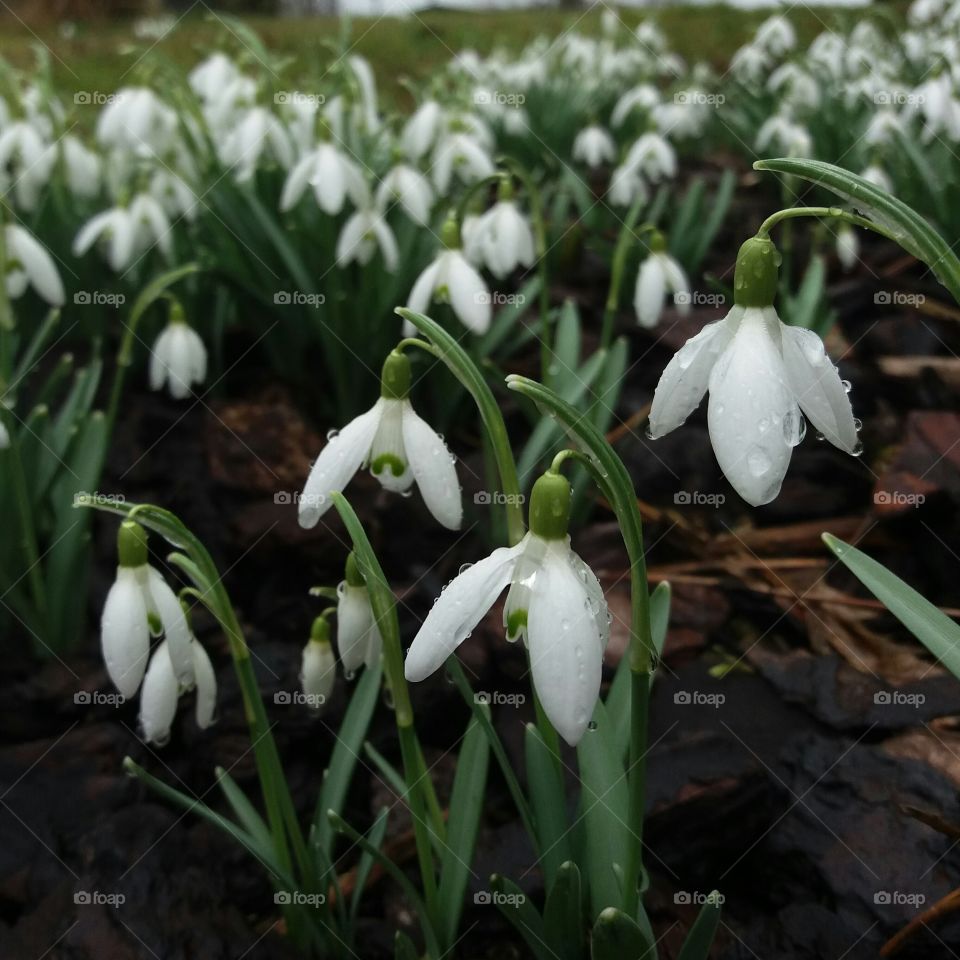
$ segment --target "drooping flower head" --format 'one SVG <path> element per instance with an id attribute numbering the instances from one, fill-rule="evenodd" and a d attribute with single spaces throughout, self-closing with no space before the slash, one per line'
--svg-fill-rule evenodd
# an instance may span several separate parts
<path id="1" fill-rule="evenodd" d="M 570 485 L 560 474 L 548 472 L 535 482 L 530 499 L 530 530 L 516 546 L 495 550 L 491 555 L 462 571 L 442 592 L 424 621 L 407 654 L 404 671 L 408 681 L 421 681 L 438 669 L 472 631 L 505 588 L 509 587 L 502 617 L 508 641 L 522 639 L 528 648 L 533 683 L 548 719 L 568 743 L 576 746 L 589 723 L 600 689 L 603 653 L 609 636 L 609 614 L 603 592 L 595 575 L 571 548 L 568 533 Z"/>
<path id="2" fill-rule="evenodd" d="M 656 326 L 663 308 L 665 294 L 671 294 L 680 313 L 684 314 L 689 311 L 690 302 L 689 283 L 682 267 L 667 251 L 665 237 L 658 231 L 654 231 L 649 244 L 650 254 L 640 265 L 635 288 L 634 305 L 639 325 L 648 328 Z"/>
<path id="3" fill-rule="evenodd" d="M 335 680 L 335 660 L 330 643 L 330 629 L 326 616 L 320 615 L 313 622 L 310 638 L 303 650 L 300 677 L 301 688 L 306 702 L 311 709 L 318 710 L 323 708 L 332 694 Z"/>
<path id="4" fill-rule="evenodd" d="M 157 391 L 167 384 L 171 397 L 175 399 L 184 399 L 188 397 L 193 386 L 202 383 L 206 376 L 207 352 L 201 338 L 186 321 L 182 306 L 178 301 L 172 301 L 168 324 L 158 337 L 151 351 L 149 370 L 150 388 Z"/>
<path id="5" fill-rule="evenodd" d="M 777 287 L 780 256 L 770 239 L 758 236 L 744 242 L 738 255 L 734 283 L 734 306 L 724 319 L 706 326 L 680 349 L 667 366 L 655 390 L 647 434 L 654 439 L 667 434 L 685 421 L 709 390 L 708 422 L 711 442 L 722 471 L 740 495 L 753 506 L 769 503 L 778 495 L 794 448 L 802 439 L 805 429 L 801 410 L 826 440 L 853 456 L 859 453 L 858 429 L 843 380 L 825 352 L 822 340 L 811 330 L 782 324 L 773 305 Z"/>
<path id="6" fill-rule="evenodd" d="M 333 503 L 329 494 L 341 491 L 365 463 L 384 488 L 403 494 L 416 482 L 426 505 L 437 521 L 449 529 L 459 529 L 462 518 L 461 494 L 453 459 L 441 437 L 415 413 L 409 399 L 411 373 L 409 359 L 402 352 L 392 351 L 384 363 L 381 379 L 381 397 L 371 409 L 353 420 L 331 438 L 314 463 L 299 502 L 299 523 L 306 528 L 312 528 Z"/>
<path id="7" fill-rule="evenodd" d="M 344 579 L 338 587 L 337 625 L 337 645 L 340 658 L 346 676 L 349 680 L 361 666 L 373 667 L 380 659 L 383 642 L 375 617 L 366 583 L 357 563 L 355 554 L 351 551 L 347 558 Z"/>

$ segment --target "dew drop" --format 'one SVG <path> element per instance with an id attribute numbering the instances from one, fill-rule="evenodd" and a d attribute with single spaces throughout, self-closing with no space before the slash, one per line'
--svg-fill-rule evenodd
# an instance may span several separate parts
<path id="1" fill-rule="evenodd" d="M 759 447 L 754 447 L 749 452 L 747 458 L 748 469 L 753 477 L 761 477 L 769 471 L 771 466 L 771 462 L 769 457 L 763 449 Z"/>
<path id="2" fill-rule="evenodd" d="M 339 435 L 339 430 L 335 428 L 328 430 L 326 437 L 329 442 L 333 440 Z"/>
<path id="3" fill-rule="evenodd" d="M 842 380 L 842 384 L 844 391 L 848 394 L 851 392 L 852 386 L 851 382 L 848 380 Z"/>
<path id="4" fill-rule="evenodd" d="M 465 563 L 459 567 L 459 574 L 463 574 L 474 565 L 471 563 Z"/>
<path id="5" fill-rule="evenodd" d="M 597 730 L 598 726 L 597 722 L 591 719 L 587 725 L 587 730 L 593 732 Z"/>

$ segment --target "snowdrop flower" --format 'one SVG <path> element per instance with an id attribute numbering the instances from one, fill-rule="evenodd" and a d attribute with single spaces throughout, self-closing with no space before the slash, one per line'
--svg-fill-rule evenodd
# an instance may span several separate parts
<path id="1" fill-rule="evenodd" d="M 568 528 L 570 486 L 561 475 L 548 472 L 537 480 L 530 496 L 530 530 L 516 546 L 497 549 L 488 557 L 465 569 L 447 586 L 435 602 L 407 653 L 404 672 L 408 681 L 421 681 L 437 670 L 472 631 L 506 587 L 510 587 L 502 615 L 508 641 L 522 638 L 528 647 L 534 688 L 551 723 L 568 743 L 576 746 L 586 729 L 599 694 L 603 654 L 609 635 L 609 620 L 606 601 L 596 576 L 570 547 Z"/>
<path id="2" fill-rule="evenodd" d="M 374 74 L 367 60 L 355 53 L 345 58 L 356 79 L 360 94 L 360 112 L 364 133 L 376 133 L 380 126 L 377 102 L 377 95 Z"/>
<path id="3" fill-rule="evenodd" d="M 761 153 L 774 146 L 790 156 L 808 157 L 812 152 L 813 146 L 811 136 L 803 126 L 780 114 L 775 114 L 765 121 L 758 132 L 756 143 L 757 150 Z"/>
<path id="4" fill-rule="evenodd" d="M 48 181 L 55 159 L 55 152 L 49 149 L 42 136 L 32 124 L 19 120 L 7 126 L 0 135 L 0 192 L 6 194 L 12 191 L 18 207 L 31 212 L 36 206 L 42 190 Z"/>
<path id="5" fill-rule="evenodd" d="M 462 183 L 469 184 L 494 174 L 494 165 L 485 149 L 473 134 L 465 132 L 452 132 L 440 140 L 433 155 L 433 174 L 435 186 L 440 194 L 447 194 L 454 172 Z"/>
<path id="6" fill-rule="evenodd" d="M 643 84 L 628 91 L 619 98 L 611 114 L 611 125 L 616 128 L 622 125 L 627 118 L 635 109 L 640 108 L 645 111 L 651 110 L 660 103 L 661 98 L 658 90 L 652 84 Z"/>
<path id="7" fill-rule="evenodd" d="M 142 156 L 164 152 L 175 134 L 178 121 L 176 112 L 158 98 L 151 89 L 143 87 L 126 87 L 114 93 L 98 117 L 96 128 L 96 139 L 107 149 Z"/>
<path id="8" fill-rule="evenodd" d="M 888 108 L 876 111 L 869 122 L 863 137 L 865 143 L 872 146 L 896 143 L 899 134 L 906 135 L 907 129 L 905 121 L 900 114 Z"/>
<path id="9" fill-rule="evenodd" d="M 380 249 L 386 270 L 392 273 L 397 269 L 399 254 L 395 238 L 385 219 L 382 209 L 375 205 L 366 184 L 364 182 L 363 198 L 359 209 L 351 215 L 344 225 L 337 240 L 335 255 L 337 264 L 342 268 L 355 261 L 362 265 L 369 263 L 378 247 Z"/>
<path id="10" fill-rule="evenodd" d="M 647 329 L 655 327 L 662 311 L 665 293 L 672 294 L 679 313 L 685 314 L 689 312 L 690 304 L 689 282 L 680 264 L 667 252 L 665 238 L 658 232 L 654 232 L 650 242 L 650 254 L 640 265 L 635 288 L 634 305 L 639 324 Z"/>
<path id="11" fill-rule="evenodd" d="M 175 717 L 179 695 L 187 688 L 178 679 L 174 669 L 169 640 L 163 640 L 155 649 L 144 677 L 140 700 L 140 725 L 145 741 L 161 746 L 169 741 L 171 727 Z M 191 636 L 189 649 L 192 661 L 192 678 L 189 688 L 196 688 L 195 717 L 199 728 L 206 729 L 213 723 L 216 704 L 217 690 L 215 673 L 208 655 L 200 643 Z"/>
<path id="12" fill-rule="evenodd" d="M 239 70 L 230 58 L 221 52 L 215 52 L 200 63 L 189 74 L 188 81 L 191 88 L 200 98 L 206 101 L 214 100 L 221 95 L 225 89 L 241 75 Z"/>
<path id="13" fill-rule="evenodd" d="M 852 227 L 848 224 L 842 224 L 837 231 L 836 240 L 836 249 L 838 258 L 844 271 L 848 272 L 853 269 L 858 259 L 859 253 L 859 241 Z"/>
<path id="14" fill-rule="evenodd" d="M 929 141 L 942 132 L 950 139 L 954 141 L 960 140 L 960 103 L 954 93 L 953 82 L 949 74 L 945 72 L 917 87 L 908 108 L 912 110 L 918 107 L 925 120 L 923 135 L 924 140 Z"/>
<path id="15" fill-rule="evenodd" d="M 285 212 L 293 208 L 300 199 L 308 186 L 312 187 L 318 206 L 326 213 L 332 216 L 340 213 L 347 198 L 358 204 L 364 197 L 368 187 L 357 164 L 336 146 L 328 142 L 319 143 L 315 150 L 297 162 L 288 176 L 281 194 L 280 209 Z"/>
<path id="16" fill-rule="evenodd" d="M 444 226 L 441 234 L 442 248 L 431 264 L 422 272 L 414 284 L 407 302 L 408 310 L 424 314 L 432 301 L 449 303 L 460 322 L 475 334 L 483 334 L 489 328 L 492 316 L 491 296 L 482 277 L 464 256 L 456 222 L 451 219 Z M 408 323 L 404 329 L 409 333 L 413 328 Z"/>
<path id="17" fill-rule="evenodd" d="M 314 619 L 311 631 L 311 636 L 303 650 L 300 674 L 299 678 L 305 701 L 310 708 L 318 711 L 324 707 L 333 692 L 336 675 L 336 665 L 329 638 L 330 630 L 326 617 L 322 615 Z"/>
<path id="18" fill-rule="evenodd" d="M 805 433 L 801 409 L 823 437 L 852 456 L 861 450 L 850 402 L 838 372 L 825 353 L 821 339 L 810 330 L 783 325 L 773 305 L 778 279 L 779 254 L 769 238 L 753 237 L 740 247 L 734 281 L 735 305 L 724 319 L 708 325 L 679 350 L 662 374 L 652 404 L 647 435 L 654 439 L 665 435 L 683 423 L 709 390 L 708 423 L 712 445 L 721 469 L 742 498 L 755 507 L 772 501 L 778 494 L 793 451 Z"/>
<path id="19" fill-rule="evenodd" d="M 427 178 L 412 166 L 402 163 L 398 163 L 390 169 L 379 185 L 376 196 L 377 204 L 384 210 L 392 200 L 396 200 L 409 218 L 418 225 L 425 226 L 429 223 L 431 210 L 434 202 L 434 192 Z"/>
<path id="20" fill-rule="evenodd" d="M 427 507 L 440 524 L 452 530 L 459 529 L 462 519 L 461 495 L 453 459 L 440 436 L 415 413 L 409 399 L 410 363 L 404 354 L 393 351 L 385 360 L 381 381 L 381 397 L 370 410 L 356 418 L 331 438 L 314 463 L 300 499 L 299 522 L 303 528 L 312 528 L 331 505 L 330 493 L 341 491 L 364 464 L 369 464 L 371 474 L 389 491 L 404 493 L 416 482 Z"/>
<path id="21" fill-rule="evenodd" d="M 675 151 L 660 133 L 648 132 L 640 136 L 630 149 L 623 165 L 639 170 L 650 182 L 656 183 L 665 178 L 673 178 L 676 174 L 677 167 Z"/>
<path id="22" fill-rule="evenodd" d="M 404 151 L 411 160 L 418 160 L 427 154 L 436 142 L 443 124 L 443 110 L 437 102 L 432 100 L 422 103 L 407 121 L 401 134 L 401 144 Z"/>
<path id="23" fill-rule="evenodd" d="M 346 677 L 350 680 L 362 666 L 373 667 L 379 662 L 382 650 L 382 639 L 375 617 L 366 583 L 356 561 L 355 554 L 351 551 L 346 560 L 345 578 L 338 587 L 337 624 L 337 648 Z"/>
<path id="24" fill-rule="evenodd" d="M 646 202 L 649 192 L 645 183 L 638 173 L 635 167 L 622 164 L 613 170 L 607 195 L 611 203 L 616 206 L 629 207 L 639 198 Z"/>
<path id="25" fill-rule="evenodd" d="M 195 193 L 182 177 L 164 166 L 154 171 L 150 179 L 147 191 L 157 200 L 168 216 L 183 217 L 190 222 L 195 220 L 198 210 L 198 201 Z"/>
<path id="26" fill-rule="evenodd" d="M 775 57 L 781 57 L 795 46 L 796 42 L 795 32 L 789 21 L 785 17 L 778 15 L 773 15 L 761 24 L 756 33 L 754 43 L 761 48 L 767 51 Z"/>
<path id="27" fill-rule="evenodd" d="M 20 297 L 29 285 L 51 306 L 60 307 L 64 302 L 64 289 L 57 269 L 48 251 L 24 228 L 16 224 L 10 224 L 5 227 L 6 263 L 6 284 L 8 296 L 13 299 Z"/>
<path id="28" fill-rule="evenodd" d="M 583 162 L 592 169 L 599 167 L 603 162 L 612 163 L 616 156 L 616 148 L 613 140 L 609 133 L 602 127 L 598 125 L 592 125 L 585 128 L 578 133 L 575 139 L 572 150 L 572 156 L 575 161 Z"/>
<path id="29" fill-rule="evenodd" d="M 535 260 L 535 246 L 533 234 L 529 223 L 513 201 L 513 188 L 508 177 L 500 181 L 497 203 L 478 218 L 465 247 L 468 256 L 473 262 L 482 263 L 499 279 L 503 279 L 519 266 L 530 268 Z"/>
<path id="30" fill-rule="evenodd" d="M 730 62 L 730 71 L 739 82 L 748 85 L 754 85 L 759 83 L 769 68 L 770 62 L 767 52 L 756 44 L 747 44 L 736 51 Z"/>
<path id="31" fill-rule="evenodd" d="M 194 682 L 195 664 L 190 632 L 183 610 L 177 597 L 158 571 L 147 562 L 147 538 L 144 529 L 134 521 L 128 520 L 121 524 L 118 534 L 118 567 L 116 579 L 107 596 L 101 619 L 101 645 L 107 671 L 114 685 L 125 698 L 130 699 L 137 691 L 143 679 L 147 664 L 151 634 L 164 634 L 167 642 L 168 659 L 180 684 L 190 686 Z"/>
<path id="32" fill-rule="evenodd" d="M 157 200 L 148 194 L 140 193 L 135 196 L 127 207 L 119 206 L 96 215 L 82 227 L 74 241 L 73 250 L 75 256 L 82 256 L 99 240 L 108 240 L 107 259 L 114 272 L 121 272 L 156 244 L 167 259 L 171 261 L 173 253 L 171 226 L 165 213 Z"/>
<path id="33" fill-rule="evenodd" d="M 286 130 L 277 117 L 264 107 L 253 107 L 247 111 L 243 117 L 220 143 L 218 153 L 221 164 L 234 170 L 236 180 L 241 183 L 251 180 L 261 157 L 266 153 L 282 168 L 289 169 L 294 161 L 293 149 Z"/>
<path id="34" fill-rule="evenodd" d="M 820 103 L 820 91 L 816 81 L 810 74 L 795 64 L 788 62 L 777 68 L 770 76 L 767 82 L 767 89 L 775 93 L 786 90 L 786 100 L 791 106 L 815 109 Z"/>
<path id="35" fill-rule="evenodd" d="M 88 148 L 73 135 L 65 135 L 61 141 L 63 164 L 69 189 L 75 197 L 87 199 L 96 196 L 100 188 L 101 172 L 101 162 L 99 156 Z"/>
<path id="36" fill-rule="evenodd" d="M 7 449 L 10 445 L 10 438 L 9 433 L 5 425 L 1 420 L 0 422 L 0 451 Z"/>
<path id="37" fill-rule="evenodd" d="M 201 384 L 206 377 L 207 353 L 201 337 L 186 323 L 180 303 L 175 301 L 171 308 L 169 322 L 156 341 L 151 352 L 149 371 L 150 388 L 155 391 L 167 384 L 171 397 L 178 400 L 187 399 L 194 384 Z"/>

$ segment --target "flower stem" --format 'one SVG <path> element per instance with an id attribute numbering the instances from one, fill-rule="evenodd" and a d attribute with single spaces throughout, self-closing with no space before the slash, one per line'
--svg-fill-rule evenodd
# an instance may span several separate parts
<path id="1" fill-rule="evenodd" d="M 757 232 L 756 237 L 766 238 L 774 227 L 784 221 L 800 217 L 834 218 L 858 226 L 871 230 L 891 240 L 896 240 L 889 231 L 876 222 L 857 215 L 838 207 L 794 207 L 781 210 L 771 215 L 764 220 Z"/>
<path id="2" fill-rule="evenodd" d="M 602 323 L 600 345 L 603 350 L 609 347 L 612 340 L 615 316 L 620 299 L 620 292 L 628 254 L 633 241 L 638 240 L 644 233 L 656 229 L 653 224 L 646 223 L 635 230 L 634 226 L 644 203 L 642 197 L 637 197 L 630 209 L 619 233 L 613 256 L 611 275 Z"/>

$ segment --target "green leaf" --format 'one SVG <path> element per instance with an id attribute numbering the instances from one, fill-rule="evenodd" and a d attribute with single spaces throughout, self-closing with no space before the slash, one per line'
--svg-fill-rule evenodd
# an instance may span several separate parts
<path id="1" fill-rule="evenodd" d="M 960 261 L 949 245 L 927 221 L 910 207 L 863 178 L 839 167 L 822 161 L 793 158 L 780 158 L 757 161 L 753 166 L 758 170 L 767 170 L 803 178 L 822 186 L 840 196 L 874 221 L 883 232 L 931 269 L 935 275 L 949 290 L 956 301 L 960 304 Z"/>
<path id="2" fill-rule="evenodd" d="M 543 919 L 527 896 L 511 880 L 496 874 L 490 877 L 491 891 L 495 894 L 494 902 L 499 910 L 517 931 L 537 960 L 557 960 L 547 945 Z"/>
<path id="3" fill-rule="evenodd" d="M 420 960 L 419 953 L 412 941 L 408 936 L 398 929 L 395 934 L 395 960 Z"/>
<path id="4" fill-rule="evenodd" d="M 721 912 L 720 904 L 721 900 L 718 891 L 713 891 L 708 896 L 686 938 L 676 960 L 707 960 L 719 924 Z"/>
<path id="5" fill-rule="evenodd" d="M 317 843 L 329 859 L 332 848 L 332 833 L 326 811 L 333 809 L 338 814 L 342 812 L 344 802 L 372 716 L 378 701 L 383 666 L 379 664 L 365 668 L 349 700 L 349 704 L 336 735 L 336 743 L 324 776 L 319 793 L 314 819 Z"/>
<path id="6" fill-rule="evenodd" d="M 368 850 L 363 850 L 356 869 L 354 888 L 351 900 L 349 915 L 350 928 L 355 929 L 356 923 L 363 894 L 375 861 L 374 855 Z M 379 812 L 367 835 L 370 845 L 373 849 L 380 850 L 382 846 L 388 824 L 389 808 L 383 807 Z"/>
<path id="7" fill-rule="evenodd" d="M 827 546 L 835 555 L 900 622 L 956 677 L 960 680 L 960 626 L 892 572 L 863 552 L 825 532 L 822 537 Z"/>
<path id="8" fill-rule="evenodd" d="M 560 868 L 546 898 L 544 913 L 544 926 L 548 944 L 559 960 L 579 960 L 583 955 L 583 915 L 580 871 L 573 861 L 565 861 Z"/>
<path id="9" fill-rule="evenodd" d="M 484 731 L 475 718 L 471 718 L 459 755 L 449 806 L 449 816 L 443 854 L 441 858 L 438 907 L 442 925 L 441 941 L 452 946 L 455 942 L 463 907 L 482 811 L 489 759 L 489 748 Z"/>
<path id="10" fill-rule="evenodd" d="M 555 755 L 534 723 L 525 727 L 525 756 L 528 788 L 536 829 L 535 845 L 544 871 L 547 886 L 554 882 L 561 865 L 571 858 L 564 785 Z"/>
<path id="11" fill-rule="evenodd" d="M 263 846 L 269 847 L 273 844 L 269 828 L 252 803 L 225 769 L 219 767 L 214 771 L 220 787 L 237 818 L 251 837 Z"/>
<path id="12" fill-rule="evenodd" d="M 605 908 L 622 900 L 623 894 L 618 868 L 622 869 L 630 840 L 628 790 L 625 768 L 617 749 L 613 730 L 603 703 L 598 701 L 593 716 L 594 728 L 586 733 L 577 748 L 577 753 L 582 789 L 580 801 L 580 814 L 584 821 L 586 832 L 585 865 L 593 916 L 597 915 Z"/>
<path id="13" fill-rule="evenodd" d="M 626 914 L 616 908 L 608 907 L 602 911 L 593 928 L 591 938 L 592 960 L 655 960 L 656 954 L 655 946 L 644 933 L 640 926 Z"/>

